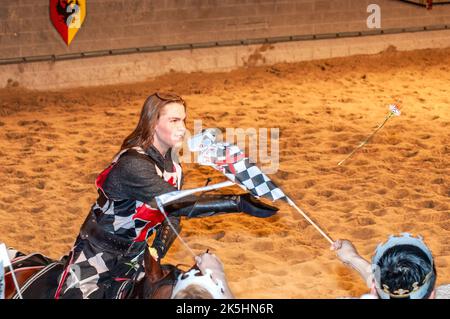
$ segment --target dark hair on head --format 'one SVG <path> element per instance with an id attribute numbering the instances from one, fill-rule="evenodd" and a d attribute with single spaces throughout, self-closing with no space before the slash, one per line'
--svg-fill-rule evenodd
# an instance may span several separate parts
<path id="1" fill-rule="evenodd" d="M 380 286 L 387 285 L 391 293 L 400 289 L 412 291 L 414 288 L 414 283 L 418 283 L 419 286 L 422 286 L 428 274 L 432 273 L 429 279 L 431 283 L 423 299 L 429 298 L 434 288 L 436 280 L 436 272 L 434 264 L 428 257 L 419 247 L 412 245 L 398 245 L 388 249 L 379 260 L 377 264 L 380 268 Z"/>
<path id="2" fill-rule="evenodd" d="M 178 95 L 170 93 L 161 93 L 157 92 L 149 96 L 144 103 L 141 112 L 138 124 L 132 133 L 125 138 L 121 146 L 121 150 L 134 147 L 141 147 L 144 149 L 148 149 L 152 144 L 156 125 L 164 106 L 170 103 L 180 103 L 186 107 L 184 100 Z"/>

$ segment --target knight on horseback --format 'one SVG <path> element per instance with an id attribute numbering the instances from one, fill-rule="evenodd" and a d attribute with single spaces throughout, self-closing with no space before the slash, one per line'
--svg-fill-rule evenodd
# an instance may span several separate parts
<path id="1" fill-rule="evenodd" d="M 176 150 L 181 145 L 185 132 L 186 102 L 180 97 L 173 94 L 154 93 L 147 98 L 143 106 L 137 126 L 122 144 L 121 149 L 112 162 L 96 179 L 98 198 L 92 207 L 68 256 L 54 298 L 118 298 L 123 294 L 124 282 L 135 281 L 143 275 L 142 266 L 149 236 L 156 231 L 155 239 L 152 246 L 157 252 L 159 258 L 163 258 L 176 236 L 162 213 L 158 210 L 155 200 L 156 196 L 181 189 L 183 181 L 182 169 L 176 158 Z M 192 217 L 210 216 L 221 213 L 243 212 L 258 217 L 269 217 L 276 213 L 277 209 L 245 195 L 240 196 L 232 195 L 214 196 L 198 198 L 193 195 L 164 208 L 171 223 L 180 231 L 181 216 Z"/>

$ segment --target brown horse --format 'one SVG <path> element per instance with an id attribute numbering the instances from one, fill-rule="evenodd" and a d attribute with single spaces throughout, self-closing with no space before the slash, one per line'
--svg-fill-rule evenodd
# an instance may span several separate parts
<path id="1" fill-rule="evenodd" d="M 161 265 L 159 262 L 152 257 L 148 249 L 146 249 L 144 255 L 144 263 L 145 275 L 143 279 L 136 283 L 131 291 L 125 299 L 170 299 L 172 294 L 173 288 L 177 281 L 178 276 L 184 272 L 176 266 L 168 264 Z"/>
<path id="2" fill-rule="evenodd" d="M 36 266 L 32 267 L 26 267 L 19 269 L 13 271 L 16 277 L 19 287 L 22 287 L 31 277 L 44 268 L 44 266 Z M 15 295 L 17 291 L 15 286 L 11 272 L 5 273 L 5 299 L 12 299 Z"/>
<path id="3" fill-rule="evenodd" d="M 17 255 L 11 262 L 17 282 L 21 290 L 26 290 L 27 286 L 34 285 L 36 281 L 40 282 L 44 279 L 49 280 L 58 272 L 58 269 L 62 268 L 64 263 L 64 258 L 59 262 L 54 261 L 38 253 L 34 253 L 29 255 L 25 255 L 21 253 L 17 253 Z M 13 299 L 17 294 L 10 268 L 5 271 L 5 299 Z"/>
<path id="4" fill-rule="evenodd" d="M 40 254 L 32 254 L 27 256 L 21 256 L 13 259 L 12 264 L 17 281 L 24 299 L 53 299 L 61 275 L 64 269 L 66 257 L 58 261 L 52 260 Z M 143 278 L 136 282 L 130 280 L 125 284 L 129 287 L 117 298 L 126 299 L 170 299 L 171 297 L 173 288 L 177 281 L 178 276 L 184 272 L 177 267 L 169 264 L 162 265 L 152 257 L 148 249 L 145 249 L 144 258 L 144 266 L 145 274 Z M 6 283 L 5 296 L 6 299 L 17 299 L 18 297 L 11 273 L 5 271 L 5 285 Z"/>

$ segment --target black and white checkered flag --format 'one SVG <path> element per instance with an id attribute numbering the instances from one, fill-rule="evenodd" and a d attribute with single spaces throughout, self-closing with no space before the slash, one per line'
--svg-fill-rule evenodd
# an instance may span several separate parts
<path id="1" fill-rule="evenodd" d="M 197 164 L 210 166 L 221 172 L 232 182 L 245 190 L 250 192 L 254 197 L 263 197 L 275 201 L 281 199 L 297 210 L 310 224 L 314 226 L 329 243 L 333 244 L 332 239 L 317 225 L 277 186 L 255 165 L 251 163 L 245 155 L 236 145 L 216 142 L 216 138 L 218 133 L 217 129 L 207 129 L 194 136 L 188 142 L 190 151 L 198 153 Z M 221 187 L 228 186 L 226 181 Z"/>
<path id="2" fill-rule="evenodd" d="M 198 163 L 204 165 L 211 166 L 222 173 L 233 182 L 256 197 L 263 197 L 275 201 L 280 199 L 287 201 L 286 196 L 281 189 L 272 182 L 255 164 L 251 163 L 242 151 L 235 145 L 227 143 L 216 143 L 212 142 L 202 146 L 199 150 Z"/>
<path id="3" fill-rule="evenodd" d="M 249 158 L 243 158 L 234 163 L 227 163 L 218 165 L 214 165 L 215 168 L 223 173 L 226 177 L 257 197 L 263 197 L 275 201 L 279 199 L 286 200 L 286 196 L 281 189 L 277 186 L 255 165 L 249 162 Z"/>

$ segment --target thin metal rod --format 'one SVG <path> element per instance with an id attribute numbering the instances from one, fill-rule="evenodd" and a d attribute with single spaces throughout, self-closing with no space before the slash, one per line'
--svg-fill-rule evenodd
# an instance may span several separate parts
<path id="1" fill-rule="evenodd" d="M 173 225 L 167 215 L 162 205 L 161 206 L 158 200 L 157 201 L 158 207 L 159 209 L 163 214 L 166 220 L 173 231 L 179 239 L 181 242 L 194 258 L 196 257 L 196 254 L 194 252 L 184 240 Z"/>
<path id="2" fill-rule="evenodd" d="M 385 124 L 394 114 L 393 112 L 390 112 L 388 116 L 387 115 L 385 119 L 375 130 L 375 131 L 371 134 L 354 149 L 349 155 L 338 163 L 338 167 L 339 166 L 342 164 L 354 154 L 357 150 L 361 148 L 378 132 Z"/>
<path id="3" fill-rule="evenodd" d="M 231 186 L 236 184 L 231 181 L 228 181 L 220 183 L 211 185 L 192 189 L 179 191 L 175 191 L 157 196 L 157 199 L 160 200 L 162 205 L 165 205 L 169 203 L 189 195 L 202 191 L 204 192 L 221 188 Z"/>
<path id="4" fill-rule="evenodd" d="M 166 213 L 164 209 L 164 204 L 169 203 L 181 198 L 192 194 L 200 191 L 204 191 L 203 192 L 217 189 L 234 185 L 234 183 L 230 181 L 219 183 L 208 186 L 187 190 L 179 191 L 175 191 L 168 193 L 155 197 L 158 208 L 163 214 L 169 225 L 181 242 L 194 258 L 197 256 L 194 252 L 184 240 L 176 229 L 171 222 Z"/>

